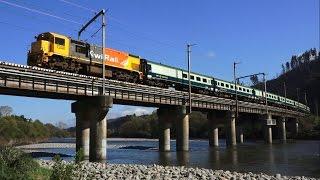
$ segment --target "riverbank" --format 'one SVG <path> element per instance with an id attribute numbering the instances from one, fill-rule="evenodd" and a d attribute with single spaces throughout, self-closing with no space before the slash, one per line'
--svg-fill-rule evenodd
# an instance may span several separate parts
<path id="1" fill-rule="evenodd" d="M 318 178 L 313 178 L 301 176 L 283 176 L 279 174 L 272 176 L 263 173 L 255 174 L 250 172 L 246 173 L 242 173 L 219 170 L 215 170 L 202 168 L 192 168 L 181 166 L 162 166 L 153 164 L 153 165 L 122 164 L 107 164 L 99 163 L 83 162 L 77 167 L 75 171 L 75 175 L 74 179 L 148 179 L 213 179 L 219 179 L 223 180 L 232 179 L 252 179 L 250 180 L 260 179 L 269 180 L 274 179 L 278 179 L 307 180 L 315 180 Z M 41 167 L 47 168 L 51 169 L 54 164 L 54 161 L 37 160 Z M 63 162 L 66 163 L 72 163 L 70 162 Z"/>

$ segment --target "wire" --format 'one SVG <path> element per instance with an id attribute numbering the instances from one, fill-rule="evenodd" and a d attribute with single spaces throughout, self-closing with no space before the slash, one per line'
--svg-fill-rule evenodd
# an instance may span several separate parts
<path id="1" fill-rule="evenodd" d="M 136 33 L 131 30 L 127 30 L 126 28 L 120 27 L 120 28 L 128 33 L 133 35 L 139 38 L 143 38 L 154 42 L 157 44 L 162 44 L 166 46 L 175 47 L 180 47 L 180 45 L 172 43 L 168 43 L 151 38 L 144 35 L 142 35 L 138 32 L 136 32 Z M 76 7 L 96 13 L 97 11 L 94 10 L 90 8 L 85 7 L 79 4 L 74 3 L 69 1 L 63 0 L 59 0 L 57 1 L 63 2 Z M 109 19 L 119 24 L 120 25 L 129 27 L 131 26 L 124 23 L 120 20 L 116 18 L 111 15 L 108 15 Z"/>
<path id="2" fill-rule="evenodd" d="M 94 13 L 96 13 L 98 12 L 94 10 L 83 6 L 69 1 L 63 0 L 59 0 L 59 1 L 73 6 L 86 10 L 90 11 Z"/>
<path id="3" fill-rule="evenodd" d="M 21 6 L 21 5 L 9 2 L 4 0 L 0 0 L 0 2 L 11 6 L 27 10 L 33 12 L 44 15 L 54 18 L 65 21 L 81 25 L 82 24 L 73 20 L 71 20 L 64 18 L 48 13 L 35 9 L 30 8 L 25 6 Z"/>
<path id="4" fill-rule="evenodd" d="M 102 25 L 96 32 L 91 35 L 91 39 L 92 38 L 102 29 Z"/>
<path id="5" fill-rule="evenodd" d="M 21 17 L 25 19 L 29 19 L 33 21 L 28 21 L 28 23 L 29 25 L 34 24 L 40 22 L 48 24 L 53 25 L 53 23 L 48 21 L 44 19 L 41 19 L 40 16 L 36 16 L 32 14 L 22 14 L 15 12 L 17 13 L 12 13 L 12 10 L 7 8 L 8 9 L 1 9 L 1 6 L 0 9 L 3 13 L 4 14 L 6 13 L 7 14 L 16 16 Z M 62 28 L 77 32 L 78 31 L 68 26 L 59 26 L 59 28 Z M 60 21 L 57 22 L 64 24 L 62 25 L 69 25 L 64 22 Z M 34 22 L 35 20 L 39 22 Z"/>
<path id="6" fill-rule="evenodd" d="M 40 2 L 39 3 L 35 2 L 36 3 L 31 3 L 31 1 L 22 1 L 16 0 L 14 1 L 19 1 L 19 2 L 21 6 L 21 2 L 24 5 L 30 6 L 30 5 L 34 8 L 39 8 L 45 11 L 45 12 L 49 12 L 54 13 L 54 10 L 56 10 L 56 6 L 50 7 L 50 9 L 48 8 L 44 8 L 46 7 L 39 6 Z M 68 16 L 73 18 L 75 17 L 79 19 L 87 21 L 88 19 L 88 17 L 80 16 L 77 14 L 73 13 L 73 14 L 65 12 L 61 12 L 64 14 Z M 58 9 L 61 11 L 61 8 Z"/>

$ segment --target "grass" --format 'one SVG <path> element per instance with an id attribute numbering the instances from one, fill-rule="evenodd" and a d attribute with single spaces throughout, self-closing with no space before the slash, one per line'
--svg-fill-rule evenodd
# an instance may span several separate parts
<path id="1" fill-rule="evenodd" d="M 38 180 L 50 180 L 50 178 L 52 174 L 52 170 L 46 168 L 40 167 L 36 169 L 36 171 L 35 169 L 31 175 L 31 179 Z"/>
<path id="2" fill-rule="evenodd" d="M 9 180 L 21 180 L 19 179 L 28 180 L 71 180 L 75 175 L 76 169 L 81 163 L 84 159 L 83 150 L 79 150 L 76 155 L 75 159 L 75 163 L 68 164 L 63 162 L 60 156 L 56 155 L 53 159 L 54 163 L 52 169 L 45 168 L 40 166 L 33 158 L 19 149 L 12 147 L 0 147 L 0 179 Z"/>

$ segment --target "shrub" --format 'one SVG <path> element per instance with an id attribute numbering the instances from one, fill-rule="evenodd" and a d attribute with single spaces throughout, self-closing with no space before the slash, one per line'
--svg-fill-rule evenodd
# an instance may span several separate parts
<path id="1" fill-rule="evenodd" d="M 63 160 L 59 157 L 61 156 L 56 155 L 53 159 L 54 163 L 55 162 L 53 167 L 51 176 L 50 177 L 51 180 L 71 180 L 73 175 L 74 169 L 75 171 L 75 166 L 72 164 L 68 164 L 62 161 Z"/>
<path id="2" fill-rule="evenodd" d="M 1 147 L 0 150 L 0 179 L 32 179 L 31 177 L 35 170 L 39 168 L 39 164 L 35 161 L 28 155 L 21 151 L 21 150 L 10 147 Z"/>
<path id="3" fill-rule="evenodd" d="M 84 153 L 84 152 L 83 148 L 81 148 L 76 152 L 75 159 L 75 163 L 77 164 L 85 160 Z"/>

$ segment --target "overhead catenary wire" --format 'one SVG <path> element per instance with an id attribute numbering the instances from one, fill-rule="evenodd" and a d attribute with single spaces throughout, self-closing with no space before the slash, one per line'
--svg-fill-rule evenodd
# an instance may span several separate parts
<path id="1" fill-rule="evenodd" d="M 154 39 L 149 37 L 145 35 L 141 35 L 143 34 L 139 32 L 135 32 L 131 30 L 133 29 L 127 30 L 126 28 L 120 27 L 121 29 L 134 36 L 137 36 L 138 38 L 142 38 L 155 42 L 156 44 L 160 44 L 171 47 L 183 47 L 179 45 L 172 42 L 169 42 L 169 43 Z M 68 4 L 69 4 L 75 7 L 81 8 L 82 9 L 87 10 L 91 12 L 96 12 L 94 13 L 98 12 L 92 9 L 93 8 L 88 8 L 76 3 L 64 0 L 57 0 Z M 131 26 L 127 24 L 122 22 L 122 21 L 116 18 L 112 15 L 109 14 L 108 16 L 110 20 L 115 22 L 119 24 L 120 25 L 128 27 Z"/>
<path id="2" fill-rule="evenodd" d="M 7 4 L 7 5 L 23 9 L 36 13 L 44 15 L 57 19 L 72 23 L 76 24 L 81 25 L 82 23 L 72 20 L 68 19 L 52 14 L 39 10 L 31 8 L 24 6 L 14 3 L 3 0 L 0 0 L 0 3 Z"/>
<path id="3" fill-rule="evenodd" d="M 26 14 L 14 13 L 13 14 L 11 9 L 1 9 L 0 7 L 0 10 L 4 13 L 8 13 L 6 14 L 12 15 L 23 18 L 24 19 L 33 20 L 28 22 L 28 25 L 33 25 L 29 22 L 37 21 L 43 23 L 44 23 L 52 25 L 52 22 L 42 19 L 38 16 L 35 16 L 31 14 Z M 70 30 L 73 31 L 77 32 L 78 31 L 70 26 L 67 26 L 68 25 L 61 21 L 56 21 L 60 23 L 61 23 L 66 26 L 59 26 L 61 27 L 58 28 L 63 28 L 70 31 Z M 10 24 L 12 26 L 18 26 L 18 25 L 10 23 L 6 21 L 7 22 L 2 24 Z M 20 23 L 19 26 L 23 28 L 29 28 L 29 31 L 31 28 L 23 26 L 22 27 L 22 23 Z M 39 31 L 39 29 L 35 29 L 34 27 L 33 31 Z"/>
<path id="4" fill-rule="evenodd" d="M 11 6 L 27 10 L 31 12 L 47 16 L 60 20 L 68 22 L 71 22 L 78 25 L 81 25 L 82 23 L 69 19 L 64 18 L 51 13 L 44 12 L 44 11 L 28 7 L 18 4 L 6 1 L 7 0 L 0 0 L 0 2 Z M 126 28 L 121 27 L 119 28 L 123 30 L 126 32 L 132 36 L 130 37 L 143 38 L 156 43 L 157 45 L 161 44 L 168 47 L 178 47 L 178 46 L 171 44 L 165 43 L 161 41 L 150 38 L 140 34 L 141 33 L 135 33 L 131 31 L 126 29 Z M 60 1 L 85 10 L 92 12 L 97 12 L 92 9 L 90 8 L 85 8 L 84 6 L 68 1 L 62 0 L 58 0 Z M 123 26 L 127 26 L 126 24 L 120 21 L 120 20 L 109 15 L 110 19 L 111 19 L 115 22 Z M 159 54 L 163 54 L 161 53 L 156 53 Z M 77 30 L 72 30 L 75 31 Z M 181 58 L 176 58 L 179 59 Z"/>
<path id="5" fill-rule="evenodd" d="M 119 25 L 121 26 L 117 26 L 119 29 L 125 32 L 130 36 L 137 39 L 145 39 L 160 47 L 165 48 L 163 47 L 170 48 L 175 48 L 182 49 L 184 48 L 184 44 L 179 44 L 172 42 L 166 42 L 159 40 L 155 39 L 144 33 L 138 32 L 133 31 L 131 26 L 125 23 L 113 16 L 114 15 L 109 14 L 108 17 L 109 19 Z M 79 8 L 92 12 L 98 12 L 92 9 L 94 8 L 83 7 L 85 6 L 72 2 L 64 0 L 57 0 L 66 3 L 75 7 Z M 198 53 L 205 55 L 207 51 L 207 50 L 196 48 L 198 49 Z M 112 24 L 111 27 L 114 27 L 115 24 Z M 186 60 L 181 60 L 181 62 L 184 62 Z M 108 26 L 110 29 L 110 24 Z M 127 28 L 125 27 L 129 27 L 129 29 Z M 179 59 L 181 58 L 176 58 Z"/>
<path id="6" fill-rule="evenodd" d="M 73 6 L 86 10 L 90 11 L 94 13 L 97 13 L 97 11 L 90 8 L 86 7 L 83 6 L 69 1 L 65 0 L 57 0 L 59 1 Z"/>
<path id="7" fill-rule="evenodd" d="M 56 9 L 56 6 L 51 7 L 49 8 L 41 6 L 38 6 L 42 3 L 31 1 L 25 1 L 13 0 L 16 2 L 18 1 L 20 5 L 22 5 L 29 6 L 29 9 L 31 5 L 33 9 L 34 8 L 38 8 L 39 10 L 39 8 L 43 11 L 47 12 L 47 13 L 49 12 L 54 14 Z M 61 7 L 60 9 L 59 7 L 59 14 L 61 14 L 61 13 L 68 16 L 72 18 L 77 18 L 82 21 L 87 21 L 89 17 L 81 16 L 78 14 L 73 13 L 69 12 L 62 11 Z M 38 0 L 40 1 L 42 0 Z"/>

